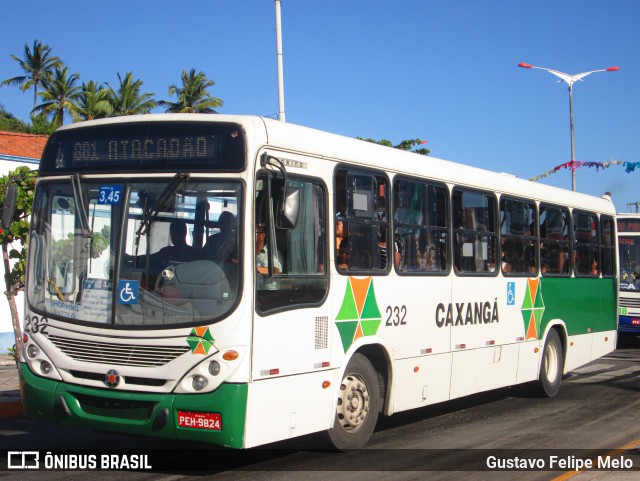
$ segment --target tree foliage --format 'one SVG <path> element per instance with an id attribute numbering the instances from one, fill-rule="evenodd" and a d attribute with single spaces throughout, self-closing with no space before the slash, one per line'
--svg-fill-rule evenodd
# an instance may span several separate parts
<path id="1" fill-rule="evenodd" d="M 79 74 L 75 73 L 69 74 L 67 66 L 60 68 L 56 68 L 54 75 L 47 79 L 44 83 L 44 91 L 38 94 L 44 99 L 44 102 L 34 108 L 33 113 L 37 112 L 52 116 L 51 117 L 53 125 L 57 128 L 64 124 L 64 118 L 65 114 L 73 114 L 76 109 L 76 104 L 81 94 L 82 86 L 76 85 L 79 79 Z"/>
<path id="2" fill-rule="evenodd" d="M 17 76 L 3 81 L 0 85 L 4 85 L 19 86 L 23 92 L 33 87 L 34 91 L 34 102 L 33 107 L 36 107 L 37 100 L 38 86 L 44 83 L 52 74 L 55 69 L 62 66 L 62 62 L 60 58 L 51 54 L 51 48 L 47 45 L 42 43 L 38 40 L 34 40 L 32 50 L 27 43 L 25 43 L 22 58 L 12 55 L 11 57 L 18 62 L 25 75 Z"/>
<path id="3" fill-rule="evenodd" d="M 90 80 L 87 84 L 83 83 L 81 92 L 76 101 L 75 109 L 72 113 L 74 121 L 92 120 L 107 117 L 113 112 L 113 107 L 109 100 L 109 91 L 103 85 Z"/>
<path id="4" fill-rule="evenodd" d="M 43 135 L 50 135 L 55 130 L 55 126 L 41 115 L 32 118 L 32 123 L 29 124 L 18 119 L 12 114 L 0 107 L 0 131 L 16 132 L 23 133 Z"/>
<path id="5" fill-rule="evenodd" d="M 364 138 L 358 137 L 359 140 L 363 140 L 368 142 L 373 143 L 406 151 L 411 151 L 425 156 L 429 155 L 430 151 L 429 149 L 422 147 L 415 149 L 413 148 L 419 145 L 423 145 L 427 142 L 420 139 L 416 139 L 402 140 L 399 144 L 395 145 L 390 141 L 385 139 L 377 140 L 370 138 Z"/>
<path id="6" fill-rule="evenodd" d="M 108 88 L 107 98 L 113 110 L 113 115 L 129 115 L 144 114 L 148 113 L 157 106 L 157 102 L 153 99 L 154 93 L 141 93 L 141 88 L 143 84 L 143 80 L 133 78 L 133 72 L 128 72 L 123 79 L 119 73 L 117 74 L 119 85 L 117 90 L 107 84 Z"/>
<path id="7" fill-rule="evenodd" d="M 206 75 L 202 72 L 197 72 L 192 68 L 188 73 L 184 70 L 181 77 L 182 85 L 180 86 L 173 84 L 168 88 L 169 96 L 177 96 L 177 102 L 165 101 L 160 101 L 158 105 L 167 107 L 166 112 L 171 113 L 206 113 L 213 114 L 217 113 L 214 108 L 222 106 L 223 103 L 221 99 L 210 96 L 207 89 L 215 84 L 214 80 L 207 79 Z"/>
<path id="8" fill-rule="evenodd" d="M 39 113 L 38 117 L 32 116 L 32 127 L 3 115 L 0 107 L 0 129 L 30 133 L 49 134 L 64 123 L 64 116 L 70 114 L 74 122 L 123 115 L 146 114 L 159 106 L 166 107 L 167 113 L 218 113 L 215 109 L 223 105 L 223 100 L 210 95 L 208 89 L 216 84 L 203 73 L 194 68 L 182 71 L 181 84 L 170 84 L 169 89 L 169 96 L 175 96 L 176 101 L 165 100 L 159 101 L 154 99 L 155 94 L 142 92 L 143 80 L 134 78 L 132 72 L 125 73 L 124 77 L 117 73 L 119 85 L 114 88 L 106 82 L 102 83 L 93 81 L 76 85 L 80 79 L 79 73 L 69 73 L 68 68 L 60 58 L 53 55 L 50 47 L 35 39 L 32 47 L 25 43 L 22 58 L 11 55 L 19 64 L 24 74 L 0 82 L 0 86 L 18 86 L 24 91 L 32 87 L 34 91 L 34 100 L 32 114 Z M 38 96 L 42 101 L 38 106 Z M 51 122 L 47 121 L 47 116 L 51 118 Z"/>
<path id="9" fill-rule="evenodd" d="M 15 177 L 14 183 L 18 186 L 15 214 L 9 229 L 0 228 L 0 244 L 9 248 L 9 256 L 14 262 L 10 272 L 5 274 L 8 278 L 7 289 L 10 294 L 15 295 L 24 285 L 26 269 L 27 245 L 29 226 L 29 218 L 32 209 L 34 190 L 37 172 L 25 166 L 21 166 L 4 176 L 0 177 L 0 202 L 4 207 L 6 188 L 11 178 Z M 17 241 L 21 247 L 19 251 L 15 245 Z"/>
<path id="10" fill-rule="evenodd" d="M 13 115 L 0 107 L 0 131 L 19 132 L 25 133 L 29 133 L 29 125 L 23 122 L 18 119 Z"/>

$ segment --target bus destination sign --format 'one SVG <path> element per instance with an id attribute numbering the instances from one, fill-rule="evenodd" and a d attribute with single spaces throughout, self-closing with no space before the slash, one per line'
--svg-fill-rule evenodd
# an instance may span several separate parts
<path id="1" fill-rule="evenodd" d="M 218 142 L 216 136 L 173 136 L 171 137 L 81 140 L 73 143 L 73 163 L 86 163 L 108 161 L 138 161 L 151 162 L 169 159 L 198 159 L 213 158 L 218 150 Z"/>
<path id="2" fill-rule="evenodd" d="M 618 232 L 623 233 L 621 232 L 628 233 L 636 233 L 634 232 L 640 233 L 640 219 L 630 219 L 618 218 L 617 221 Z"/>
<path id="3" fill-rule="evenodd" d="M 127 122 L 110 126 L 101 125 L 58 131 L 52 135 L 44 151 L 40 168 L 40 174 L 58 174 L 62 172 L 100 172 L 117 170 L 123 172 L 174 172 L 178 170 L 225 171 L 241 171 L 245 165 L 244 135 L 239 125 L 230 123 L 190 122 Z"/>

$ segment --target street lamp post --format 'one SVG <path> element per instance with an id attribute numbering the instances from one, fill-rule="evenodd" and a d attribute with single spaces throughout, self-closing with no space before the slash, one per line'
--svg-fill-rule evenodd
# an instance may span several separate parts
<path id="1" fill-rule="evenodd" d="M 276 28 L 276 38 L 278 85 L 278 102 L 279 104 L 278 119 L 284 123 L 286 120 L 285 114 L 284 97 L 283 68 L 282 38 L 281 29 L 281 0 L 275 0 Z"/>
<path id="2" fill-rule="evenodd" d="M 572 87 L 575 82 L 581 80 L 588 75 L 597 72 L 608 72 L 621 70 L 619 66 L 612 66 L 604 69 L 595 70 L 573 75 L 542 67 L 533 66 L 524 62 L 522 62 L 517 65 L 522 68 L 523 68 L 544 70 L 558 77 L 568 85 L 569 94 L 570 118 L 571 150 L 572 182 L 572 190 L 576 192 L 576 173 L 575 158 L 574 135 L 573 107 L 572 96 Z"/>

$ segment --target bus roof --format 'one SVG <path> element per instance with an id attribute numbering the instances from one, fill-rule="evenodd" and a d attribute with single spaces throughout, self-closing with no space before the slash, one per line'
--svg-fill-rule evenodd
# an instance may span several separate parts
<path id="1" fill-rule="evenodd" d="M 342 161 L 401 174 L 425 177 L 444 182 L 553 203 L 559 203 L 577 208 L 586 208 L 614 215 L 616 210 L 609 199 L 596 197 L 521 179 L 509 174 L 501 173 L 405 151 L 331 133 L 259 116 L 215 114 L 148 114 L 142 115 L 116 117 L 77 123 L 61 127 L 59 131 L 101 125 L 137 122 L 232 122 L 240 124 L 254 141 L 273 148 L 335 161 Z"/>

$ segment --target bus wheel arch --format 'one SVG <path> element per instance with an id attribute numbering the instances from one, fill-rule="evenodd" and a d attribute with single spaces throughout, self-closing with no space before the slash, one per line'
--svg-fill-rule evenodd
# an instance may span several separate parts
<path id="1" fill-rule="evenodd" d="M 325 432 L 327 440 L 337 450 L 357 449 L 363 447 L 371 436 L 375 428 L 379 414 L 383 411 L 389 378 L 388 358 L 382 346 L 368 345 L 360 348 L 352 355 L 342 375 L 336 399 L 333 426 Z"/>

